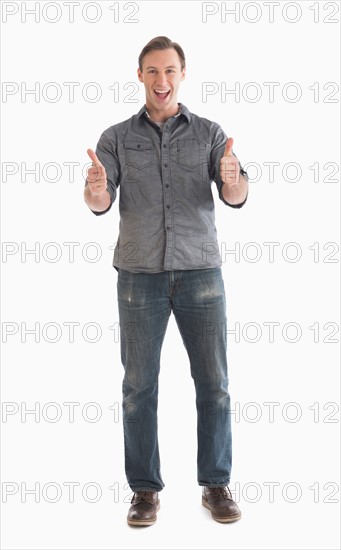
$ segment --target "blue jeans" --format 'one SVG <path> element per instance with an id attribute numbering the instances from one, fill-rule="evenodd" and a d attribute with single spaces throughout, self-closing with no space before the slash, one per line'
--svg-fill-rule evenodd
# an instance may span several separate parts
<path id="1" fill-rule="evenodd" d="M 161 349 L 170 315 L 173 310 L 190 362 L 191 374 L 195 384 L 197 416 L 197 483 L 202 486 L 224 486 L 229 484 L 232 460 L 230 401 L 228 390 L 228 374 L 226 352 L 226 305 L 224 284 L 220 267 L 206 269 L 167 271 L 157 273 L 133 273 L 119 268 L 117 283 L 120 328 L 121 358 L 124 369 L 123 390 L 123 416 L 126 477 L 132 491 L 149 490 L 160 492 L 165 487 L 161 476 L 157 428 L 158 382 Z"/>

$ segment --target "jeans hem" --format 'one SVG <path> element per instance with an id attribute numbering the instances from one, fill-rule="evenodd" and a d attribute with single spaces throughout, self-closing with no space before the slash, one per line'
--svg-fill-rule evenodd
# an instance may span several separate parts
<path id="1" fill-rule="evenodd" d="M 134 492 L 144 491 L 151 492 L 160 492 L 162 491 L 162 487 L 161 489 L 157 489 L 148 487 L 139 487 L 135 488 L 131 487 L 131 490 Z"/>
<path id="2" fill-rule="evenodd" d="M 214 483 L 212 484 L 198 482 L 199 486 L 206 487 L 224 487 L 228 486 L 230 482 L 228 480 L 228 482 L 221 484 L 216 483 L 215 485 Z"/>

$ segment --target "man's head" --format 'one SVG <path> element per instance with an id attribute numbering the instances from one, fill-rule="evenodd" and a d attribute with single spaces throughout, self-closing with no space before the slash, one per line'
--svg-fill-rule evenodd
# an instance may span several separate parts
<path id="1" fill-rule="evenodd" d="M 185 77 L 185 55 L 180 45 L 164 36 L 160 36 L 151 40 L 142 50 L 138 59 L 139 67 L 137 71 L 139 80 L 144 83 L 146 94 L 146 106 L 150 115 L 158 120 L 165 119 L 175 114 L 178 110 L 177 99 L 177 94 L 180 83 Z"/>
<path id="2" fill-rule="evenodd" d="M 144 56 L 153 50 L 158 50 L 175 49 L 178 55 L 181 67 L 181 70 L 184 69 L 186 64 L 185 57 L 183 50 L 179 44 L 170 40 L 167 36 L 159 36 L 154 38 L 145 45 L 140 54 L 138 60 L 138 65 L 141 72 L 143 68 L 143 64 Z"/>

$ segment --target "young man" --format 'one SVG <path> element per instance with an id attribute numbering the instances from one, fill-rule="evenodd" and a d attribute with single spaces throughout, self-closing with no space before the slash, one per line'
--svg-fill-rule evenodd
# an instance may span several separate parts
<path id="1" fill-rule="evenodd" d="M 125 450 L 125 467 L 128 482 L 134 494 L 127 518 L 129 525 L 140 526 L 154 524 L 160 505 L 158 495 L 164 486 L 160 470 L 157 424 L 158 382 L 161 349 L 169 317 L 173 312 L 189 357 L 196 393 L 198 450 L 197 459 L 198 484 L 202 487 L 202 504 L 211 511 L 212 517 L 219 522 L 233 522 L 242 516 L 229 490 L 232 459 L 230 402 L 226 353 L 226 309 L 224 285 L 221 270 L 222 263 L 216 233 L 211 185 L 214 180 L 223 204 L 239 208 L 246 202 L 248 191 L 248 177 L 232 150 L 233 140 L 227 137 L 219 125 L 192 113 L 182 104 L 177 102 L 178 89 L 185 76 L 185 56 L 181 47 L 165 36 L 153 38 L 144 48 L 139 57 L 138 79 L 145 85 L 146 103 L 135 116 L 110 127 L 102 133 L 95 152 L 87 150 L 93 164 L 88 171 L 84 195 L 85 201 L 96 216 L 109 211 L 120 187 L 120 231 L 112 262 L 118 273 L 117 289 L 121 337 L 121 358 L 124 369 L 123 392 L 123 415 Z"/>

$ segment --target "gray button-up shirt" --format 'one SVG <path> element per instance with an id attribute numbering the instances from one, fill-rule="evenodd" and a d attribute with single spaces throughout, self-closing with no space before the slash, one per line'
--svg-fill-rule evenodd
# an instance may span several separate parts
<path id="1" fill-rule="evenodd" d="M 105 130 L 100 137 L 96 150 L 97 156 L 106 169 L 107 177 L 107 189 L 111 197 L 111 203 L 105 211 L 99 212 L 93 211 L 95 215 L 101 215 L 109 211 L 120 187 L 119 206 L 120 215 L 119 236 L 114 252 L 113 266 L 133 272 L 145 272 L 152 273 L 170 270 L 205 269 L 222 265 L 215 224 L 214 203 L 211 186 L 213 180 L 216 184 L 220 199 L 229 206 L 240 208 L 247 200 L 237 205 L 228 204 L 222 196 L 223 183 L 220 176 L 220 161 L 224 153 L 227 136 L 218 124 L 189 112 L 183 104 L 179 103 L 179 115 L 168 118 L 161 129 L 148 115 L 145 104 L 136 115 Z M 249 177 L 240 164 L 241 172 L 247 181 Z"/>

